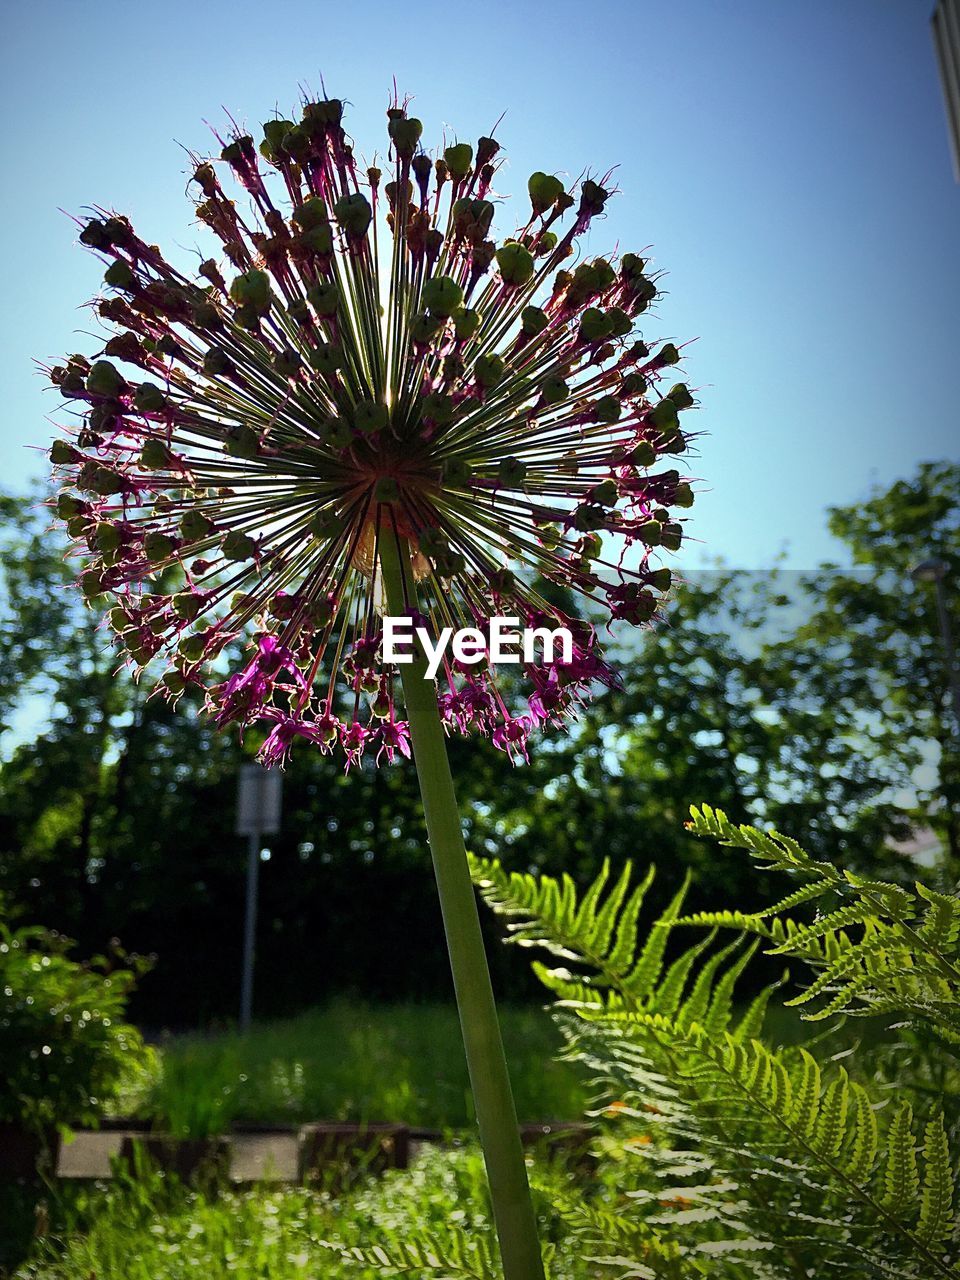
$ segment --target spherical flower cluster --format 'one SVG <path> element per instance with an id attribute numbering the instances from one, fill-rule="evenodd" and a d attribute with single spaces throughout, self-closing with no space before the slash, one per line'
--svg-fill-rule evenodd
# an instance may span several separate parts
<path id="1" fill-rule="evenodd" d="M 342 123 L 341 101 L 305 101 L 299 121 L 269 120 L 260 143 L 235 129 L 216 161 L 191 157 L 197 217 L 220 243 L 191 280 L 137 234 L 126 218 L 101 210 L 81 224 L 80 241 L 105 260 L 104 291 L 93 307 L 113 333 L 93 360 L 75 354 L 49 374 L 73 414 L 50 454 L 61 486 L 54 505 L 85 561 L 79 584 L 91 603 L 110 597 L 109 624 L 129 663 L 158 670 L 158 689 L 170 699 L 199 684 L 218 724 L 261 725 L 266 763 L 281 762 L 299 738 L 357 761 L 368 748 L 389 759 L 410 753 L 395 670 L 381 660 L 382 550 L 391 539 L 411 564 L 405 606 L 422 626 L 487 629 L 492 615 L 516 616 L 524 626 L 568 626 L 576 639 L 570 661 L 523 663 L 523 693 L 505 693 L 493 667 L 445 660 L 438 687 L 442 717 L 450 731 L 479 731 L 516 757 L 537 725 L 562 722 L 598 682 L 611 681 L 594 628 L 551 602 L 586 597 L 609 618 L 642 625 L 653 619 L 671 574 L 651 560 L 652 549 L 676 550 L 682 526 L 670 509 L 689 507 L 693 494 L 673 460 L 688 446 L 679 415 L 694 403 L 685 383 L 658 390 L 680 352 L 669 342 L 652 351 L 635 327 L 659 292 L 644 257 L 581 257 L 578 244 L 611 197 L 608 181 L 585 178 L 571 187 L 541 171 L 529 178 L 529 209 L 512 235 L 494 237 L 500 145 L 493 137 L 446 146 L 436 157 L 421 148 L 422 124 L 395 101 L 388 114 L 388 170 L 360 166 Z M 224 670 L 237 644 L 250 646 L 239 671 Z M 243 191 L 231 199 L 220 181 L 228 170 Z"/>

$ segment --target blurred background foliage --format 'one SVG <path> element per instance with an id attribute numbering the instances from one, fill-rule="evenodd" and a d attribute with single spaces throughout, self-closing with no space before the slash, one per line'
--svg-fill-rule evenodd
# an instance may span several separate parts
<path id="1" fill-rule="evenodd" d="M 581 886 L 594 877 L 604 857 L 657 863 L 656 897 L 664 902 L 689 869 L 693 876 L 690 909 L 760 907 L 773 891 L 745 865 L 731 865 L 682 831 L 689 804 L 709 800 L 736 821 L 772 823 L 819 855 L 870 874 L 906 880 L 914 869 L 910 840 L 935 848 L 936 874 L 953 884 L 960 866 L 960 756 L 931 585 L 911 583 L 910 567 L 930 555 L 947 560 L 954 584 L 960 571 L 960 465 L 924 463 L 913 477 L 829 514 L 830 531 L 847 547 L 843 565 L 822 565 L 809 572 L 689 571 L 657 630 L 614 639 L 622 648 L 623 688 L 603 693 L 572 731 L 537 742 L 528 766 L 514 767 L 484 741 L 450 743 L 471 848 L 515 868 L 569 873 Z M 193 704 L 169 707 L 121 672 L 98 619 L 68 587 L 76 574 L 37 494 L 0 497 L 0 718 L 4 729 L 0 791 L 0 892 L 10 924 L 39 922 L 77 940 L 79 956 L 97 954 L 115 945 L 157 958 L 133 999 L 132 1017 L 146 1027 L 194 1028 L 234 1016 L 240 963 L 245 857 L 233 825 L 236 773 L 258 743 L 215 732 Z M 448 971 L 412 768 L 368 766 L 344 774 L 338 761 L 299 749 L 284 778 L 284 828 L 269 843 L 261 874 L 256 1009 L 260 1017 L 280 1017 L 343 996 L 375 1001 L 448 999 Z M 491 947 L 498 993 L 515 1001 L 535 993 L 526 962 L 514 949 Z M 960 634 L 955 595 L 951 595 L 955 634 Z"/>

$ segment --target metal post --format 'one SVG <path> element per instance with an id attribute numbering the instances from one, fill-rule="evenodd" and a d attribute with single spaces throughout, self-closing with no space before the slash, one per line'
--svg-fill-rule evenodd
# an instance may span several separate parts
<path id="1" fill-rule="evenodd" d="M 235 833 L 248 836 L 243 952 L 239 1026 L 245 1035 L 251 1027 L 258 899 L 259 867 L 263 835 L 276 833 L 280 826 L 281 792 L 281 777 L 278 771 L 270 771 L 255 763 L 241 765 L 238 781 Z"/>
<path id="2" fill-rule="evenodd" d="M 251 831 L 248 840 L 243 958 L 240 1013 L 240 1030 L 243 1035 L 249 1032 L 252 1018 L 253 980 L 254 969 L 259 867 L 261 839 L 260 831 Z"/>

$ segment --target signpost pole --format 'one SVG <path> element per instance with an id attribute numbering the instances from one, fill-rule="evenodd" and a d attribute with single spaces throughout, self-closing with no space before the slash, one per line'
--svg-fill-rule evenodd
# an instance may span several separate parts
<path id="1" fill-rule="evenodd" d="M 255 952 L 255 942 L 261 836 L 258 830 L 249 832 L 248 842 L 242 980 L 241 987 L 240 1028 L 241 1034 L 247 1034 L 250 1029 L 252 1018 L 253 979 Z"/>
<path id="2" fill-rule="evenodd" d="M 239 1026 L 242 1034 L 249 1033 L 252 1017 L 259 869 L 263 835 L 277 833 L 280 825 L 281 775 L 254 763 L 248 763 L 241 766 L 238 778 L 236 833 L 248 837 L 242 969 Z"/>

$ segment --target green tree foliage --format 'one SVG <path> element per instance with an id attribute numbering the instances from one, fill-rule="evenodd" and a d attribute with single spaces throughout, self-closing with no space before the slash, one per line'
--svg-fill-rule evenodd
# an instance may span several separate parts
<path id="1" fill-rule="evenodd" d="M 772 905 L 770 882 L 742 863 L 720 859 L 681 826 L 690 801 L 711 793 L 735 822 L 763 821 L 804 837 L 814 854 L 868 875 L 907 880 L 909 865 L 887 843 L 928 822 L 952 840 L 954 745 L 930 589 L 909 584 L 908 565 L 925 554 L 941 554 L 960 571 L 957 501 L 960 468 L 930 463 L 911 480 L 830 517 L 835 534 L 847 541 L 857 567 L 805 575 L 709 572 L 680 585 L 665 624 L 648 633 L 623 633 L 622 688 L 603 692 L 575 727 L 538 743 L 528 766 L 514 768 L 484 742 L 450 743 L 470 847 L 518 870 L 567 871 L 578 883 L 593 880 L 607 856 L 616 869 L 628 858 L 659 863 L 651 899 L 662 907 L 690 873 L 689 911 L 711 909 L 733 899 L 746 912 Z M 231 827 L 236 770 L 258 743 L 215 732 L 189 700 L 174 711 L 130 680 L 70 584 L 75 574 L 36 499 L 8 499 L 0 548 L 0 712 L 8 732 L 0 781 L 0 884 L 14 911 L 74 935 L 87 955 L 104 948 L 112 937 L 159 958 L 136 1001 L 138 1017 L 181 1025 L 234 1012 L 240 955 L 244 856 Z M 262 870 L 258 976 L 261 1011 L 281 1015 L 332 993 L 357 991 L 371 997 L 448 995 L 447 978 L 436 946 L 439 924 L 414 780 L 403 766 L 350 772 L 316 752 L 296 751 L 285 779 L 284 825 Z M 524 967 L 501 960 L 497 981 L 505 995 L 532 991 Z"/>

